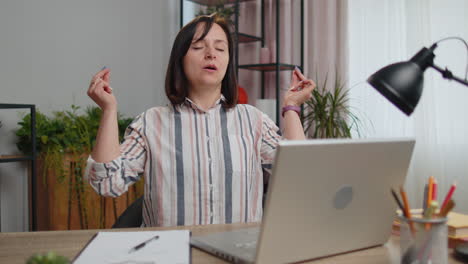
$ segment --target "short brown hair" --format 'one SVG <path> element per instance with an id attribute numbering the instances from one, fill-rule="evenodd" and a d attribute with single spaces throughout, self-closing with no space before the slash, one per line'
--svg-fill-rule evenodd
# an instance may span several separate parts
<path id="1" fill-rule="evenodd" d="M 221 92 L 226 100 L 223 105 L 228 108 L 234 107 L 237 103 L 238 98 L 238 94 L 235 59 L 234 52 L 234 45 L 232 37 L 230 33 L 229 26 L 225 19 L 216 14 L 208 16 L 198 16 L 182 28 L 178 33 L 175 39 L 172 49 L 166 74 L 165 85 L 166 95 L 173 105 L 178 105 L 183 103 L 188 95 L 188 91 L 189 83 L 183 68 L 183 60 L 191 44 L 195 34 L 198 23 L 204 23 L 204 30 L 199 40 L 204 39 L 210 30 L 214 23 L 218 24 L 224 31 L 228 40 L 229 56 L 229 61 L 226 73 L 222 81 L 221 88 Z"/>

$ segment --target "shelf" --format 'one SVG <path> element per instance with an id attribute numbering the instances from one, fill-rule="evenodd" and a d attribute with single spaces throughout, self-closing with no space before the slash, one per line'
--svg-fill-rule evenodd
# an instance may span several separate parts
<path id="1" fill-rule="evenodd" d="M 36 197 L 36 158 L 35 160 L 37 154 L 36 149 L 36 108 L 34 104 L 10 104 L 0 103 L 0 109 L 22 109 L 29 108 L 31 119 L 30 123 L 31 147 L 31 155 L 0 155 L 0 163 L 4 163 L 24 161 L 29 161 L 31 165 L 31 174 L 28 174 L 28 179 L 30 182 L 29 189 L 28 194 L 29 192 L 29 203 L 30 231 L 36 231 L 37 229 L 36 213 L 37 215 L 36 200 L 33 198 Z M 0 222 L 0 232 L 1 230 L 1 220 Z"/>
<path id="2" fill-rule="evenodd" d="M 279 63 L 280 64 L 273 63 L 270 63 L 266 64 L 255 64 L 241 65 L 237 66 L 241 69 L 253 70 L 262 71 L 276 71 L 278 65 L 280 71 L 288 71 L 288 70 L 292 71 L 298 65 Z"/>
<path id="3" fill-rule="evenodd" d="M 260 15 L 255 14 L 260 20 L 260 32 L 253 32 L 249 31 L 252 35 L 239 32 L 247 30 L 239 27 L 239 19 L 246 19 L 243 17 L 239 17 L 241 3 L 251 3 L 252 0 L 180 0 L 180 27 L 183 27 L 184 2 L 189 2 L 194 3 L 203 8 L 207 6 L 215 6 L 220 4 L 220 2 L 229 7 L 234 9 L 234 18 L 232 38 L 236 41 L 235 46 L 235 64 L 237 65 L 236 72 L 239 78 L 241 72 L 239 70 L 244 70 L 257 71 L 261 72 L 260 93 L 260 98 L 265 98 L 265 78 L 269 77 L 262 73 L 285 71 L 293 71 L 296 66 L 302 69 L 304 64 L 304 0 L 300 0 L 300 12 L 294 15 L 300 15 L 300 45 L 300 63 L 296 64 L 281 63 L 277 61 L 273 61 L 269 63 L 253 64 L 243 64 L 239 62 L 239 56 L 240 50 L 247 48 L 252 48 L 251 45 L 242 45 L 248 43 L 253 43 L 257 42 L 264 46 L 265 39 L 272 34 L 276 44 L 276 59 L 282 58 L 281 53 L 281 44 L 280 40 L 282 36 L 279 25 L 283 23 L 280 11 L 280 0 L 274 0 L 266 2 L 265 0 L 255 0 L 256 8 L 260 7 Z M 271 29 L 275 28 L 275 33 L 266 31 L 265 10 L 267 4 L 271 10 L 275 6 L 275 14 L 271 14 L 275 19 L 274 24 L 268 25 Z M 279 89 L 280 76 L 278 75 L 274 78 L 275 83 L 276 97 L 280 97 L 280 87 Z M 280 126 L 280 107 L 278 103 L 276 106 L 277 125 Z M 245 27 L 249 27 L 252 25 L 245 25 L 241 23 Z"/>
<path id="4" fill-rule="evenodd" d="M 21 161 L 29 161 L 33 159 L 33 157 L 32 156 L 18 155 L 0 155 L 0 163 L 14 162 Z"/>
<path id="5" fill-rule="evenodd" d="M 20 108 L 18 109 L 25 108 L 31 108 L 35 106 L 31 104 L 8 104 L 0 103 L 0 109 L 16 109 Z"/>
<path id="6" fill-rule="evenodd" d="M 238 42 L 241 43 L 248 43 L 253 42 L 262 41 L 262 38 L 260 37 L 255 36 L 247 34 L 242 33 L 238 33 Z"/>
<path id="7" fill-rule="evenodd" d="M 196 3 L 200 5 L 210 6 L 214 6 L 219 4 L 220 2 L 220 0 L 188 0 L 188 1 Z M 224 3 L 225 4 L 235 4 L 236 2 L 236 0 L 225 0 Z M 239 2 L 242 2 L 253 1 L 255 0 L 239 0 Z"/>

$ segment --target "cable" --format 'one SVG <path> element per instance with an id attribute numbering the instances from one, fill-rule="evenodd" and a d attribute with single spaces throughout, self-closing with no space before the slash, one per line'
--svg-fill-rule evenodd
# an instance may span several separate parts
<path id="1" fill-rule="evenodd" d="M 449 37 L 443 38 L 435 42 L 433 45 L 436 45 L 441 42 L 448 40 L 455 39 L 459 40 L 465 44 L 467 52 L 467 58 L 466 62 L 467 62 L 466 66 L 465 75 L 465 81 L 467 80 L 468 74 L 468 44 L 463 38 L 455 36 L 453 36 Z"/>

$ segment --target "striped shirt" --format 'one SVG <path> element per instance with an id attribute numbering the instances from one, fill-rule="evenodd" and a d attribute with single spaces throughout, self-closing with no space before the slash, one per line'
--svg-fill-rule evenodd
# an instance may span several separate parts
<path id="1" fill-rule="evenodd" d="M 129 187 L 143 175 L 145 180 L 143 210 L 143 226 L 164 226 L 213 224 L 260 221 L 262 216 L 263 173 L 261 168 L 271 166 L 280 137 L 275 123 L 259 110 L 252 106 L 240 104 L 228 110 L 221 105 L 222 96 L 213 107 L 205 111 L 188 99 L 183 104 L 176 106 L 154 107 L 139 115 L 127 128 L 124 140 L 120 146 L 121 155 L 113 161 L 105 163 L 95 162 L 90 156 L 87 171 L 90 183 L 100 195 L 115 197 L 127 191 Z"/>

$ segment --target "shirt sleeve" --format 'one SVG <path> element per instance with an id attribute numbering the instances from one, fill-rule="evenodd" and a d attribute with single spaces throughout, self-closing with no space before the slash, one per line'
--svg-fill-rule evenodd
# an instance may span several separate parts
<path id="1" fill-rule="evenodd" d="M 123 141 L 120 147 L 120 156 L 113 160 L 105 163 L 97 162 L 90 157 L 88 158 L 86 172 L 89 182 L 95 191 L 104 196 L 115 197 L 119 196 L 127 191 L 129 186 L 138 181 L 143 173 L 146 160 L 146 154 L 147 148 L 144 133 L 144 121 L 145 115 L 141 114 L 127 127 Z"/>
<path id="2" fill-rule="evenodd" d="M 262 167 L 266 170 L 271 173 L 271 167 L 275 157 L 277 147 L 282 137 L 279 133 L 279 129 L 276 125 L 266 114 L 262 113 L 262 134 L 261 151 Z"/>

